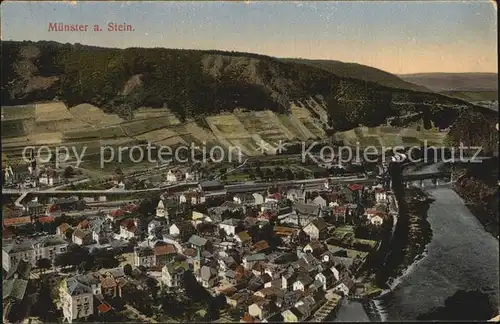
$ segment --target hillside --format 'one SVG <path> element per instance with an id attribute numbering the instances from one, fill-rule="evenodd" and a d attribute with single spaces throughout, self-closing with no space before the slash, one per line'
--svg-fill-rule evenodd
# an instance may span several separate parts
<path id="1" fill-rule="evenodd" d="M 399 75 L 400 78 L 408 82 L 423 86 L 437 92 L 454 91 L 472 91 L 477 92 L 498 91 L 498 75 L 495 73 L 419 73 L 417 74 L 409 74 Z"/>
<path id="2" fill-rule="evenodd" d="M 381 85 L 393 88 L 427 92 L 431 92 L 432 91 L 423 86 L 407 82 L 395 75 L 379 69 L 372 67 L 356 63 L 349 63 L 332 60 L 314 60 L 285 58 L 287 59 L 281 59 L 286 62 L 298 63 L 319 68 L 341 77 L 352 78 L 366 81 L 375 82 Z"/>
<path id="3" fill-rule="evenodd" d="M 159 143 L 187 143 L 195 138 L 227 146 L 236 144 L 245 148 L 245 154 L 255 151 L 255 144 L 262 140 L 273 143 L 281 139 L 292 141 L 323 139 L 332 134 L 355 141 L 358 137 L 372 143 L 372 137 L 383 138 L 390 132 L 394 134 L 394 141 L 400 142 L 403 137 L 419 144 L 423 138 L 436 139 L 439 144 L 444 134 L 434 129 L 450 127 L 464 112 L 477 114 L 486 124 L 479 133 L 456 131 L 452 142 L 458 141 L 464 133 L 470 136 L 468 141 L 484 140 L 497 119 L 497 113 L 457 99 L 438 94 L 387 87 L 375 82 L 343 77 L 312 65 L 285 61 L 267 56 L 245 53 L 154 48 L 150 49 L 139 48 L 117 49 L 44 42 L 7 42 L 2 42 L 2 115 L 2 138 L 10 137 L 8 145 L 13 147 L 33 141 L 37 143 L 93 140 L 98 147 L 100 139 L 108 142 L 152 140 Z M 404 127 L 413 127 L 411 134 L 402 133 Z M 376 130 L 378 126 L 390 128 Z"/>
<path id="4" fill-rule="evenodd" d="M 496 237 L 498 237 L 498 227 L 499 223 L 498 208 L 498 158 L 493 158 L 480 164 L 472 164 L 466 168 L 463 176 L 459 179 L 455 185 L 455 189 L 468 205 L 471 210 L 481 223 L 482 223 L 486 230 Z"/>

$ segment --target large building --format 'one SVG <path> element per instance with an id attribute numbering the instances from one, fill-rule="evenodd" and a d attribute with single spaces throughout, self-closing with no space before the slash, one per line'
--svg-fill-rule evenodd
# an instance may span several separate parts
<path id="1" fill-rule="evenodd" d="M 53 260 L 58 254 L 65 253 L 67 248 L 68 244 L 62 237 L 56 235 L 22 241 L 8 240 L 4 240 L 2 245 L 2 265 L 4 270 L 9 271 L 10 268 L 20 260 L 28 262 L 33 266 L 36 266 L 37 261 L 41 259 L 46 259 Z"/>

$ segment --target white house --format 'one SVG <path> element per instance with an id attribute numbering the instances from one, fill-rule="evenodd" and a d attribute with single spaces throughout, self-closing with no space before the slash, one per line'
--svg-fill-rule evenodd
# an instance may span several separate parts
<path id="1" fill-rule="evenodd" d="M 326 200 L 320 196 L 318 196 L 312 200 L 312 204 L 313 204 L 317 205 L 321 207 L 325 207 L 327 204 Z"/>
<path id="2" fill-rule="evenodd" d="M 233 237 L 236 233 L 236 229 L 240 223 L 240 221 L 236 219 L 230 218 L 231 219 L 227 219 L 220 223 L 219 224 L 219 228 L 223 230 L 228 235 L 232 235 Z"/>
<path id="3" fill-rule="evenodd" d="M 383 224 L 384 219 L 379 215 L 374 215 L 368 218 L 369 222 L 373 225 L 379 226 Z"/>
<path id="4" fill-rule="evenodd" d="M 295 201 L 305 201 L 305 191 L 301 189 L 297 189 L 293 188 L 288 190 L 286 195 L 288 200 Z"/>
<path id="5" fill-rule="evenodd" d="M 299 290 L 304 291 L 306 286 L 307 288 L 314 280 L 313 278 L 308 275 L 304 274 L 300 274 L 294 282 L 292 286 L 294 291 Z"/>
<path id="6" fill-rule="evenodd" d="M 186 172 L 185 175 L 185 180 L 188 181 L 193 181 L 195 178 L 193 173 Z"/>
<path id="7" fill-rule="evenodd" d="M 322 218 L 317 218 L 304 227 L 303 230 L 310 238 L 312 240 L 317 240 L 322 239 L 327 230 L 327 226 L 325 222 Z"/>
<path id="8" fill-rule="evenodd" d="M 258 193 L 253 193 L 252 195 L 254 198 L 254 204 L 257 205 L 262 205 L 264 203 L 264 199 L 263 195 L 262 195 Z"/>
<path id="9" fill-rule="evenodd" d="M 172 224 L 169 228 L 169 234 L 173 236 L 175 236 L 180 235 L 181 231 L 180 233 L 180 229 L 177 224 Z"/>
<path id="10" fill-rule="evenodd" d="M 175 182 L 179 181 L 177 174 L 171 170 L 170 170 L 167 172 L 166 179 L 168 182 Z"/>
<path id="11" fill-rule="evenodd" d="M 38 259 L 46 259 L 53 260 L 58 255 L 66 252 L 67 250 L 68 242 L 58 235 L 53 235 L 21 242 L 10 242 L 8 243 L 4 241 L 2 245 L 2 265 L 6 272 L 19 260 L 23 260 L 30 263 L 35 268 Z"/>
<path id="12" fill-rule="evenodd" d="M 184 273 L 188 268 L 187 262 L 172 262 L 162 267 L 162 277 L 161 279 L 162 283 L 168 287 L 177 287 L 182 285 L 182 278 Z"/>
<path id="13" fill-rule="evenodd" d="M 127 219 L 120 224 L 120 232 L 119 237 L 125 239 L 129 239 L 135 237 L 135 234 L 137 230 L 137 220 L 133 219 Z"/>
<path id="14" fill-rule="evenodd" d="M 93 314 L 93 292 L 91 287 L 81 283 L 75 278 L 70 278 L 63 281 L 62 285 L 59 292 L 62 305 L 64 320 L 71 324 L 73 320 L 85 318 Z"/>
<path id="15" fill-rule="evenodd" d="M 377 203 L 386 203 L 387 201 L 387 195 L 386 191 L 382 188 L 375 188 L 375 199 Z"/>

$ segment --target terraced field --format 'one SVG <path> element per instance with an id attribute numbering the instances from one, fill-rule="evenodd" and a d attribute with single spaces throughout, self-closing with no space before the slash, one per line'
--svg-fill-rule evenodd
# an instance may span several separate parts
<path id="1" fill-rule="evenodd" d="M 263 145 L 266 149 L 266 154 L 275 154 L 277 145 L 280 140 L 287 143 L 326 138 L 324 121 L 328 116 L 321 98 L 310 98 L 301 102 L 291 103 L 291 114 L 277 114 L 268 110 L 251 112 L 240 110 L 230 113 L 206 117 L 204 122 L 198 123 L 191 121 L 182 124 L 168 109 L 139 108 L 132 120 L 126 121 L 115 115 L 107 114 L 98 108 L 88 104 L 83 104 L 67 109 L 64 104 L 55 102 L 13 107 L 2 107 L 2 134 L 3 150 L 9 154 L 18 154 L 26 145 L 73 145 L 79 150 L 87 146 L 87 155 L 99 154 L 101 146 L 128 146 L 147 141 L 160 145 L 175 147 L 179 145 L 187 145 L 204 146 L 208 152 L 215 146 L 221 147 L 227 151 L 233 148 L 233 154 L 242 153 L 248 156 L 259 156 Z M 417 122 L 414 127 L 404 128 L 381 126 L 372 128 L 360 127 L 349 131 L 336 133 L 332 139 L 343 141 L 345 145 L 351 145 L 385 147 L 403 145 L 419 145 L 425 141 L 430 145 L 442 145 L 447 133 L 430 130 L 421 130 Z"/>

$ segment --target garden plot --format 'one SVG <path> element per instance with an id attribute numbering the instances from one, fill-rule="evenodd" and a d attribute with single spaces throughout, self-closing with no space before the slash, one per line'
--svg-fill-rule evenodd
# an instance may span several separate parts
<path id="1" fill-rule="evenodd" d="M 106 114 L 99 108 L 89 104 L 81 104 L 76 106 L 69 109 L 72 116 L 83 122 L 96 127 L 104 127 L 109 125 L 120 124 L 124 120 L 115 114 Z"/>
<path id="2" fill-rule="evenodd" d="M 217 139 L 222 140 L 241 139 L 246 138 L 250 138 L 251 136 L 244 126 L 235 115 L 231 114 L 223 114 L 225 115 L 214 116 L 210 116 L 206 118 L 207 123 Z"/>

